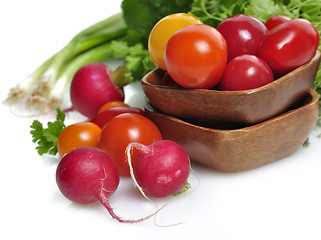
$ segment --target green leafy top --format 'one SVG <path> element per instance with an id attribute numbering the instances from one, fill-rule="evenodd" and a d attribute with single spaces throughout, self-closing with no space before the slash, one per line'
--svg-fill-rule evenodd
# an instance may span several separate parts
<path id="1" fill-rule="evenodd" d="M 34 120 L 30 127 L 31 127 L 32 130 L 30 132 L 32 136 L 33 140 L 33 142 L 37 144 L 36 148 L 38 152 L 39 155 L 42 155 L 46 153 L 53 155 L 56 155 L 58 151 L 57 150 L 57 144 L 58 138 L 63 129 L 66 127 L 64 123 L 65 118 L 65 114 L 58 108 L 57 107 L 57 112 L 56 121 L 54 122 L 48 122 L 47 128 L 44 128 L 41 122 L 37 120 Z"/>
<path id="2" fill-rule="evenodd" d="M 221 21 L 231 16 L 238 14 L 248 14 L 254 16 L 264 22 L 272 15 L 281 14 L 293 18 L 298 18 L 300 17 L 305 18 L 312 22 L 317 29 L 320 30 L 321 19 L 320 10 L 321 4 L 320 0 L 244 0 L 194 0 L 190 12 L 199 18 L 205 23 L 215 27 Z"/>
<path id="3" fill-rule="evenodd" d="M 121 5 L 124 18 L 129 28 L 133 31 L 140 35 L 145 47 L 147 44 L 147 40 L 150 32 L 157 21 L 164 17 L 173 13 L 182 12 L 188 12 L 191 8 L 192 0 L 139 0 L 141 1 L 133 0 L 123 0 Z"/>
<path id="4" fill-rule="evenodd" d="M 142 77 L 150 71 L 156 68 L 156 66 L 152 60 L 147 49 L 143 45 L 142 43 L 137 43 L 133 45 L 129 45 L 127 41 L 119 40 L 115 40 L 111 42 L 111 49 L 113 49 L 112 57 L 117 58 L 121 58 L 125 59 L 124 67 L 120 70 L 127 72 L 125 74 L 128 79 L 127 81 L 126 79 L 124 85 L 126 82 L 137 81 L 141 80 Z M 121 82 L 113 77 L 113 80 L 118 83 Z"/>

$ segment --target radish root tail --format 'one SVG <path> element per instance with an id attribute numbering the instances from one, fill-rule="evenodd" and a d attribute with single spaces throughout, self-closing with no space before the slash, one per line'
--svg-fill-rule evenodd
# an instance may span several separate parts
<path id="1" fill-rule="evenodd" d="M 157 214 L 157 213 L 160 209 L 155 211 L 155 212 L 145 217 L 133 220 L 128 219 L 124 219 L 120 217 L 116 214 L 111 206 L 109 201 L 105 194 L 109 191 L 106 191 L 104 188 L 104 181 L 106 180 L 107 176 L 107 174 L 105 168 L 103 167 L 104 172 L 105 174 L 105 178 L 102 178 L 101 181 L 101 187 L 99 195 L 99 200 L 109 213 L 113 219 L 114 219 L 121 223 L 138 223 L 148 219 L 153 216 Z M 150 200 L 150 201 L 154 202 L 154 203 L 156 206 L 157 207 L 156 203 L 154 201 Z M 147 197 L 146 194 L 145 196 Z"/>
<path id="2" fill-rule="evenodd" d="M 137 223 L 141 222 L 145 220 L 145 218 L 143 218 L 135 220 L 124 219 L 115 214 L 115 213 L 108 200 L 103 194 L 100 194 L 100 201 L 107 210 L 113 219 L 114 219 L 121 223 Z"/>
<path id="3" fill-rule="evenodd" d="M 135 148 L 139 150 L 141 150 L 145 147 L 144 146 L 138 143 L 134 142 L 128 145 L 126 149 L 126 160 L 128 161 L 130 172 L 131 177 L 134 182 L 135 185 L 143 196 L 143 197 L 149 201 L 151 201 L 157 208 L 157 204 L 153 200 L 148 197 L 138 183 L 135 177 L 133 169 L 133 165 L 131 159 L 131 153 L 133 148 Z"/>

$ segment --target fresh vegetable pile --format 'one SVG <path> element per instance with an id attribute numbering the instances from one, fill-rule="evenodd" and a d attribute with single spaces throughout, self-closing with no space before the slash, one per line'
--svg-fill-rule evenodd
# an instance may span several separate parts
<path id="1" fill-rule="evenodd" d="M 73 75 L 81 67 L 91 62 L 101 61 L 111 58 L 125 59 L 124 67 L 120 67 L 115 82 L 122 86 L 128 82 L 140 80 L 145 74 L 156 67 L 147 52 L 148 37 L 155 24 L 162 18 L 173 13 L 180 12 L 190 13 L 198 18 L 205 24 L 215 27 L 225 19 L 237 14 L 248 14 L 264 22 L 271 16 L 279 14 L 293 19 L 298 18 L 304 18 L 310 21 L 321 35 L 321 17 L 320 12 L 321 2 L 317 0 L 250 0 L 246 1 L 240 0 L 176 0 L 172 1 L 164 0 L 122 0 L 122 12 L 95 24 L 80 32 L 60 51 L 55 54 L 41 65 L 24 81 L 17 86 L 11 89 L 6 102 L 22 115 L 30 116 L 54 110 L 58 107 L 67 108 L 71 105 L 67 92 Z M 321 95 L 321 71 L 318 72 L 313 88 Z"/>
<path id="2" fill-rule="evenodd" d="M 49 122 L 46 129 L 38 120 L 33 120 L 31 133 L 39 154 L 59 155 L 59 162 L 56 173 L 56 178 L 58 186 L 63 195 L 72 201 L 84 204 L 99 201 L 104 205 L 112 217 L 120 222 L 126 222 L 133 223 L 141 221 L 153 215 L 138 220 L 125 220 L 115 214 L 108 201 L 108 197 L 114 193 L 118 187 L 120 177 L 126 177 L 131 176 L 138 188 L 145 197 L 165 197 L 186 191 L 189 185 L 187 181 L 190 173 L 190 159 L 186 152 L 175 142 L 162 139 L 161 133 L 157 126 L 144 115 L 144 111 L 138 108 L 131 107 L 123 102 L 124 94 L 111 80 L 112 71 L 105 65 L 101 63 L 91 63 L 84 66 L 77 71 L 71 82 L 70 97 L 75 109 L 80 113 L 88 117 L 88 121 L 78 122 L 65 126 L 65 114 L 58 107 L 56 122 Z"/>
<path id="3" fill-rule="evenodd" d="M 138 222 L 146 219 L 125 220 L 116 215 L 110 205 L 108 199 L 117 189 L 120 177 L 131 176 L 136 186 L 145 197 L 162 197 L 180 193 L 188 188 L 188 179 L 191 167 L 189 158 L 185 151 L 174 142 L 162 139 L 162 135 L 156 125 L 144 115 L 143 110 L 124 104 L 124 93 L 122 87 L 134 81 L 138 81 L 148 72 L 158 67 L 166 70 L 177 84 L 187 88 L 219 88 L 225 91 L 250 89 L 265 85 L 280 76 L 309 61 L 320 47 L 319 38 L 321 30 L 320 0 L 250 0 L 246 1 L 236 0 L 173 0 L 122 0 L 122 12 L 93 25 L 77 34 L 63 49 L 55 54 L 36 69 L 26 80 L 11 90 L 6 103 L 28 112 L 22 114 L 28 116 L 43 114 L 56 109 L 57 113 L 56 122 L 49 122 L 46 128 L 37 119 L 31 124 L 31 133 L 39 154 L 58 154 L 61 158 L 56 173 L 57 184 L 62 194 L 72 201 L 80 203 L 99 201 L 104 205 L 113 218 L 121 222 Z M 87 117 L 88 121 L 65 125 L 65 112 L 70 110 L 77 111 Z M 101 61 L 112 58 L 123 59 L 124 64 L 113 71 Z M 319 70 L 313 87 L 321 95 L 321 74 Z M 288 41 L 290 47 L 284 50 L 278 47 Z"/>

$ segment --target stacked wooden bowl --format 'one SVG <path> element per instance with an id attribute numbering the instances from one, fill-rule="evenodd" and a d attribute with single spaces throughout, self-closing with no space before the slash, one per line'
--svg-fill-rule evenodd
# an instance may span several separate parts
<path id="1" fill-rule="evenodd" d="M 283 158 L 292 154 L 304 143 L 315 125 L 319 114 L 319 103 L 318 94 L 312 88 L 320 62 L 321 54 L 318 50 L 311 61 L 268 84 L 262 87 L 251 90 L 237 91 L 228 91 L 197 89 L 184 89 L 174 84 L 164 71 L 157 69 L 146 75 L 142 80 L 142 88 L 148 99 L 145 109 L 146 114 L 159 128 L 165 139 L 173 140 L 182 146 L 188 153 L 192 161 L 198 162 L 223 172 L 236 172 L 256 168 Z"/>

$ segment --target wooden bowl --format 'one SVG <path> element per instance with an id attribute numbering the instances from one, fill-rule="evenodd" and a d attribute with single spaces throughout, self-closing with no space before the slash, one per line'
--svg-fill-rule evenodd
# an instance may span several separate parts
<path id="1" fill-rule="evenodd" d="M 318 117 L 319 111 L 318 95 L 315 90 L 310 90 L 299 105 L 293 109 L 280 115 L 260 123 L 244 128 L 235 128 L 232 124 L 229 129 L 216 129 L 199 126 L 162 113 L 153 108 L 151 104 L 147 103 L 145 107 L 146 114 L 159 128 L 164 138 L 172 140 L 181 145 L 189 155 L 192 161 L 198 162 L 220 171 L 229 172 L 235 172 L 247 170 L 259 167 L 283 158 L 292 154 L 302 145 L 309 135 L 316 123 Z"/>
<path id="2" fill-rule="evenodd" d="M 256 89 L 240 91 L 227 91 L 200 89 L 185 89 L 178 86 L 166 77 L 167 73 L 159 69 L 154 70 L 145 76 L 142 80 L 142 88 L 145 94 L 154 107 L 163 112 L 170 115 L 187 120 L 209 122 L 231 122 L 245 124 L 249 125 L 257 123 L 278 115 L 288 109 L 297 102 L 302 100 L 313 84 L 319 66 L 321 53 L 317 51 L 314 57 L 311 61 L 283 76 L 271 83 Z"/>

